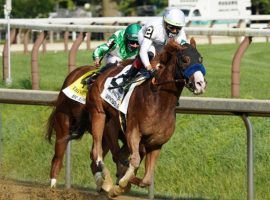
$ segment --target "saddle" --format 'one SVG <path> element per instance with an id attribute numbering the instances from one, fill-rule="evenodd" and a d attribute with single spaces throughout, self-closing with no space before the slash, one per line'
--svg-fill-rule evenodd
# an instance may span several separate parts
<path id="1" fill-rule="evenodd" d="M 126 114 L 128 105 L 129 99 L 134 89 L 137 85 L 139 85 L 151 77 L 147 70 L 145 69 L 140 70 L 132 81 L 125 83 L 125 77 L 126 72 L 130 69 L 131 65 L 128 65 L 119 73 L 113 77 L 108 77 L 106 81 L 105 80 L 104 88 L 101 94 L 101 97 L 112 106 L 116 109 L 125 114 Z M 124 83 L 123 87 L 121 83 Z"/>

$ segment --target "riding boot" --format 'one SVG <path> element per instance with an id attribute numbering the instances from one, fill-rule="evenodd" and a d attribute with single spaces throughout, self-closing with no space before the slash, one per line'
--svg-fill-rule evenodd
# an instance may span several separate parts
<path id="1" fill-rule="evenodd" d="M 96 72 L 95 72 L 86 79 L 86 85 L 89 85 L 93 83 L 97 78 L 100 74 L 98 71 Z"/>
<path id="2" fill-rule="evenodd" d="M 115 87 L 123 87 L 131 83 L 131 82 L 135 77 L 137 73 L 138 73 L 140 69 L 143 65 L 139 56 L 137 56 L 133 62 L 131 67 L 130 68 L 127 72 L 125 72 L 127 73 L 122 75 L 123 81 L 117 85 L 116 80 L 112 80 L 112 83 L 113 81 Z"/>
<path id="3" fill-rule="evenodd" d="M 86 83 L 88 85 L 92 84 L 97 78 L 98 76 L 113 66 L 114 66 L 118 63 L 117 62 L 115 63 L 109 63 L 102 67 L 96 72 L 91 75 L 87 78 Z"/>
<path id="4" fill-rule="evenodd" d="M 100 74 L 104 72 L 110 68 L 117 65 L 118 62 L 117 61 L 113 63 L 108 63 L 104 66 L 100 68 L 98 72 L 100 73 Z"/>

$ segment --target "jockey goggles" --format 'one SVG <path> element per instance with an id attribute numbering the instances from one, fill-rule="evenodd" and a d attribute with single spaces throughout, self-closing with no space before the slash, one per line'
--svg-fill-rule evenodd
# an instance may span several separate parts
<path id="1" fill-rule="evenodd" d="M 179 32 L 182 28 L 181 26 L 175 26 L 167 23 L 166 27 L 168 27 L 166 28 L 170 30 L 170 32 L 173 32 L 175 29 L 178 34 Z"/>
<path id="2" fill-rule="evenodd" d="M 139 42 L 137 41 L 129 40 L 128 43 L 132 45 L 139 45 Z"/>

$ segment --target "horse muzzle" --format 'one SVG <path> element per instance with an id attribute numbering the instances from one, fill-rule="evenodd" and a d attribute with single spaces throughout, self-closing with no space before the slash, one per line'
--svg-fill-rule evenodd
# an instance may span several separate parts
<path id="1" fill-rule="evenodd" d="M 195 94 L 196 95 L 198 95 L 204 93 L 206 88 L 207 82 L 204 77 L 202 73 L 199 71 L 198 71 L 193 74 L 193 75 L 186 84 L 185 87 Z"/>

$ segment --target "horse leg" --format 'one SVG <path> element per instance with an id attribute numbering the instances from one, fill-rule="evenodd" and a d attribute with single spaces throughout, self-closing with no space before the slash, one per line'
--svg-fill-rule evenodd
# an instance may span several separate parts
<path id="1" fill-rule="evenodd" d="M 104 113 L 100 113 L 96 112 L 92 114 L 92 136 L 93 140 L 92 149 L 90 156 L 91 156 L 91 160 L 94 162 L 93 165 L 96 165 L 97 168 L 95 169 L 94 170 L 95 177 L 97 185 L 97 188 L 101 188 L 102 185 L 104 180 L 103 175 L 104 164 L 103 159 L 102 140 L 104 127 L 105 125 L 105 115 Z"/>
<path id="2" fill-rule="evenodd" d="M 140 162 L 139 145 L 141 137 L 140 136 L 139 132 L 135 129 L 133 129 L 131 133 L 130 131 L 130 135 L 128 132 L 126 133 L 127 137 L 127 141 L 130 149 L 131 150 L 131 154 L 129 167 L 125 174 L 120 180 L 119 182 L 119 186 L 116 186 L 111 189 L 108 196 L 113 198 L 120 195 L 120 194 L 124 192 L 124 188 L 128 187 L 129 181 L 134 175 L 135 177 L 135 171 L 139 166 Z"/>
<path id="3" fill-rule="evenodd" d="M 121 127 L 117 126 L 117 123 L 111 119 L 106 123 L 106 124 L 104 132 L 103 139 L 106 143 L 108 146 L 112 154 L 112 158 L 117 168 L 117 172 L 116 174 L 117 178 L 122 177 L 125 172 L 126 172 L 127 168 L 128 167 L 123 166 L 122 161 L 123 160 L 127 160 L 129 155 L 129 151 L 126 150 L 128 149 L 124 147 L 128 145 L 123 145 L 123 147 L 121 149 L 118 141 L 118 136 L 120 132 L 120 128 Z M 126 141 L 122 142 L 125 143 L 125 142 Z"/>
<path id="4" fill-rule="evenodd" d="M 120 187 L 124 188 L 128 183 L 131 177 L 135 175 L 135 170 L 139 167 L 140 163 L 139 145 L 141 138 L 137 131 L 133 130 L 129 136 L 127 132 L 128 139 L 127 137 L 127 139 L 129 147 L 131 152 L 130 161 L 129 167 L 127 171 L 122 179 L 120 179 L 119 183 Z"/>
<path id="5" fill-rule="evenodd" d="M 95 181 L 97 188 L 95 189 L 99 192 L 101 192 L 101 188 L 102 189 L 107 192 L 109 191 L 113 184 L 110 175 L 109 171 L 104 166 L 104 168 L 103 172 L 98 171 L 98 168 L 95 162 L 92 159 L 91 166 L 92 173 L 94 176 Z M 104 138 L 103 139 L 102 141 L 103 157 L 105 157 L 109 150 L 109 146 Z"/>
<path id="6" fill-rule="evenodd" d="M 62 163 L 65 151 L 67 146 L 67 142 L 65 141 L 59 141 L 69 134 L 69 117 L 66 115 L 62 113 L 58 113 L 55 118 L 55 126 L 54 128 L 56 133 L 55 146 L 55 153 L 53 159 L 52 159 L 50 176 L 51 180 L 51 187 L 56 187 L 57 177 L 62 167 Z"/>
<path id="7" fill-rule="evenodd" d="M 93 144 L 92 153 L 93 159 L 96 163 L 99 169 L 98 171 L 102 171 L 101 169 L 103 164 L 102 149 L 102 142 L 103 134 L 105 123 L 105 119 L 106 117 L 104 113 L 97 113 L 99 112 L 92 114 L 92 130 Z"/>
<path id="8" fill-rule="evenodd" d="M 132 184 L 139 186 L 140 186 L 140 184 L 142 180 L 143 179 L 136 177 L 138 176 L 133 176 L 130 180 L 129 182 Z M 144 146 L 145 145 L 140 144 L 140 156 L 142 162 L 143 159 L 145 155 L 146 157 L 146 150 Z M 135 173 L 136 175 L 136 170 Z"/>
<path id="9" fill-rule="evenodd" d="M 161 148 L 160 150 L 160 148 L 158 149 L 153 150 L 148 153 L 147 153 L 145 161 L 145 172 L 144 176 L 142 180 L 139 184 L 140 187 L 145 187 L 150 185 L 154 174 L 154 171 L 155 163 L 160 153 Z"/>
<path id="10" fill-rule="evenodd" d="M 117 175 L 117 179 L 116 183 L 119 184 L 119 180 L 124 176 L 129 166 L 129 160 L 130 152 L 127 144 L 124 143 L 120 150 L 119 151 L 117 155 L 118 160 L 117 163 L 117 172 L 116 177 Z"/>

